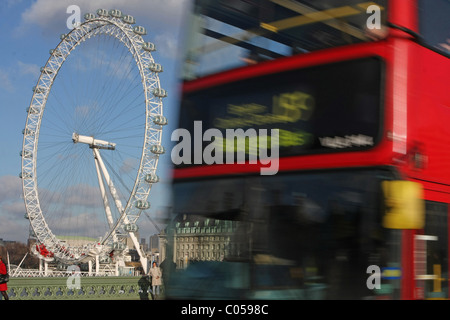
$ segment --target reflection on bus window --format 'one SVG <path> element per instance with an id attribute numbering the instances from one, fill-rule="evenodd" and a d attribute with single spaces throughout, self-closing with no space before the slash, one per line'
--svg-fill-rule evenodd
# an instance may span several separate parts
<path id="1" fill-rule="evenodd" d="M 449 17 L 450 7 L 450 2 L 446 0 L 436 0 L 432 1 L 422 0 L 418 0 L 419 8 L 419 31 L 426 43 L 438 49 L 450 54 L 450 21 Z"/>
<path id="2" fill-rule="evenodd" d="M 277 175 L 266 180 L 258 176 L 242 178 L 194 181 L 176 184 L 174 189 L 177 202 L 174 211 L 178 213 L 171 236 L 173 247 L 173 260 L 181 271 L 177 272 L 167 292 L 175 298 L 198 298 L 213 297 L 227 299 L 354 299 L 376 297 L 382 294 L 393 298 L 397 293 L 398 280 L 383 280 L 381 291 L 370 290 L 367 286 L 367 269 L 371 264 L 384 268 L 395 268 L 399 266 L 399 257 L 395 249 L 399 244 L 397 231 L 382 228 L 382 198 L 380 181 L 393 178 L 388 171 L 376 170 L 357 170 L 302 174 Z"/>
<path id="3" fill-rule="evenodd" d="M 367 41 L 377 40 L 384 29 L 388 9 L 386 0 L 380 0 L 368 2 L 357 0 L 324 0 L 320 1 L 312 0 L 305 0 L 293 1 L 288 0 L 254 1 L 235 0 L 229 1 L 207 0 L 196 0 L 188 25 L 185 46 L 183 78 L 189 79 L 233 68 L 300 53 L 304 53 L 327 48 Z M 379 11 L 379 30 L 373 30 L 367 26 L 373 11 L 367 10 L 370 5 L 374 5 Z"/>

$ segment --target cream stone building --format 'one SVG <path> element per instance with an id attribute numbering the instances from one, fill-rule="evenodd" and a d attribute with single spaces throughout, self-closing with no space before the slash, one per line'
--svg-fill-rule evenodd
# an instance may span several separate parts
<path id="1" fill-rule="evenodd" d="M 160 235 L 160 239 L 161 261 L 164 261 L 167 256 L 167 245 L 169 240 L 173 240 L 173 260 L 176 264 L 178 268 L 185 268 L 190 262 L 201 261 L 222 261 L 225 257 L 232 256 L 239 256 L 242 249 L 242 244 L 239 244 L 234 237 L 235 231 L 240 223 L 236 221 L 222 220 L 193 215 L 178 215 L 173 222 L 173 232 L 169 235 L 166 228 Z M 172 236 L 172 239 L 167 238 Z"/>

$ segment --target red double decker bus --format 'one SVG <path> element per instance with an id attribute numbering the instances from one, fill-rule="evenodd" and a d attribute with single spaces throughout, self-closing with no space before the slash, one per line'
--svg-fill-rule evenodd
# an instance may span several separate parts
<path id="1" fill-rule="evenodd" d="M 177 262 L 178 268 L 167 287 L 167 296 L 171 298 L 281 299 L 363 299 L 372 298 L 421 299 L 449 297 L 449 252 L 450 154 L 448 150 L 450 121 L 449 2 L 445 0 L 378 0 L 366 2 L 358 0 L 196 0 L 193 5 L 183 60 L 179 131 L 172 154 L 175 165 L 173 178 L 174 224 L 167 229 L 167 259 Z M 261 170 L 270 166 L 270 173 Z"/>

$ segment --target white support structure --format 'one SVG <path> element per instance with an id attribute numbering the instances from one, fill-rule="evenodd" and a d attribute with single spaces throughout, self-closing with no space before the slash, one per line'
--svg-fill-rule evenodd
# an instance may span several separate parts
<path id="1" fill-rule="evenodd" d="M 94 139 L 94 137 L 80 135 L 77 133 L 73 133 L 72 135 L 72 139 L 74 143 L 82 143 L 90 145 L 92 148 L 99 149 L 105 149 L 114 150 L 117 144 L 106 141 L 98 139 Z"/>
<path id="2" fill-rule="evenodd" d="M 91 276 L 92 276 L 92 260 L 89 260 L 88 263 L 88 275 Z"/>
<path id="3" fill-rule="evenodd" d="M 106 193 L 103 183 L 103 178 L 104 178 L 109 189 L 110 193 L 114 200 L 117 209 L 123 218 L 123 223 L 127 225 L 130 222 L 127 216 L 123 214 L 124 210 L 123 206 L 113 182 L 103 161 L 99 149 L 111 149 L 104 146 L 115 146 L 115 144 L 107 141 L 96 139 L 92 137 L 85 136 L 73 133 L 73 143 L 81 143 L 88 144 L 93 151 L 100 187 L 105 207 L 106 215 L 111 227 L 113 226 L 113 221 L 109 204 L 107 200 Z M 134 232 L 129 232 L 129 235 L 140 257 L 141 263 L 144 270 L 147 271 L 147 259 L 140 248 L 139 242 Z"/>
<path id="4" fill-rule="evenodd" d="M 96 255 L 95 258 L 95 264 L 96 262 L 95 271 L 96 275 L 98 275 L 100 270 L 99 255 Z"/>
<path id="5" fill-rule="evenodd" d="M 98 163 L 108 186 L 111 194 L 114 200 L 116 206 L 120 214 L 124 213 L 123 212 L 122 202 L 120 200 L 115 187 L 112 181 L 104 163 L 101 157 L 99 150 L 95 147 L 93 147 L 93 151 L 95 156 L 95 158 Z"/>
<path id="6" fill-rule="evenodd" d="M 48 263 L 45 259 L 41 258 L 39 260 L 39 271 L 42 272 L 43 272 L 44 276 L 47 276 L 48 274 Z"/>
<path id="7" fill-rule="evenodd" d="M 111 210 L 108 199 L 107 197 L 105 188 L 100 170 L 99 160 L 97 158 L 95 151 L 95 147 L 93 150 L 97 175 L 98 177 L 99 185 L 104 205 L 105 211 L 105 212 L 109 226 L 112 228 L 114 224 L 114 220 L 113 219 Z"/>

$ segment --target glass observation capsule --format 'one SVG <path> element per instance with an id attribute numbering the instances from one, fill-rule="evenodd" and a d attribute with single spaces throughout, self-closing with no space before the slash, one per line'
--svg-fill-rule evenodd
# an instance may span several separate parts
<path id="1" fill-rule="evenodd" d="M 34 86 L 32 89 L 33 92 L 38 93 L 45 93 L 46 90 L 44 90 L 46 89 L 38 86 Z"/>
<path id="2" fill-rule="evenodd" d="M 155 154 L 164 154 L 165 152 L 165 150 L 163 146 L 159 145 L 154 145 L 150 147 L 150 151 Z"/>
<path id="3" fill-rule="evenodd" d="M 114 242 L 113 245 L 113 249 L 116 250 L 124 250 L 126 248 L 126 244 L 121 242 Z"/>
<path id="4" fill-rule="evenodd" d="M 145 177 L 145 181 L 149 183 L 155 183 L 159 182 L 159 178 L 156 174 L 152 173 L 153 174 L 147 174 Z"/>
<path id="5" fill-rule="evenodd" d="M 134 32 L 139 35 L 146 35 L 147 33 L 146 29 L 142 26 L 135 26 L 133 29 Z"/>
<path id="6" fill-rule="evenodd" d="M 40 69 L 41 73 L 50 74 L 54 73 L 53 72 L 49 67 L 41 67 Z"/>
<path id="7" fill-rule="evenodd" d="M 153 94 L 154 96 L 162 98 L 167 97 L 167 91 L 161 88 L 156 88 L 153 90 Z"/>
<path id="8" fill-rule="evenodd" d="M 138 200 L 137 202 L 136 200 L 135 206 L 136 208 L 144 210 L 145 209 L 146 209 L 150 208 L 150 203 L 147 201 L 142 200 Z"/>
<path id="9" fill-rule="evenodd" d="M 125 15 L 122 17 L 122 21 L 128 24 L 134 24 L 135 22 L 135 18 L 133 16 L 129 15 Z"/>
<path id="10" fill-rule="evenodd" d="M 20 151 L 20 156 L 24 158 L 32 158 L 32 152 L 30 151 L 24 150 L 26 151 Z"/>
<path id="11" fill-rule="evenodd" d="M 84 19 L 87 20 L 91 20 L 96 18 L 96 15 L 92 13 L 87 13 L 84 15 Z"/>
<path id="12" fill-rule="evenodd" d="M 154 117 L 153 122 L 158 125 L 162 125 L 163 126 L 168 124 L 168 122 L 167 118 L 161 115 L 158 115 Z"/>
<path id="13" fill-rule="evenodd" d="M 24 173 L 20 172 L 19 175 L 20 178 L 23 179 L 30 179 L 32 178 L 32 174 L 31 173 L 23 172 Z"/>
<path id="14" fill-rule="evenodd" d="M 146 42 L 142 44 L 142 48 L 147 51 L 156 51 L 156 47 L 154 43 L 148 42 Z"/>
<path id="15" fill-rule="evenodd" d="M 98 9 L 97 11 L 97 15 L 101 17 L 108 17 L 109 15 L 108 10 L 104 9 Z"/>
<path id="16" fill-rule="evenodd" d="M 61 57 L 62 55 L 62 54 L 59 50 L 55 49 L 51 49 L 49 52 L 50 54 L 54 56 Z"/>
<path id="17" fill-rule="evenodd" d="M 32 135 L 34 135 L 35 132 L 32 130 L 28 128 L 26 128 L 22 130 L 22 134 L 27 136 Z"/>
<path id="18" fill-rule="evenodd" d="M 32 106 L 30 107 L 29 107 L 26 109 L 27 113 L 34 114 L 38 114 L 40 112 L 38 107 Z"/>
<path id="19" fill-rule="evenodd" d="M 128 232 L 137 232 L 138 230 L 138 226 L 135 224 L 133 223 L 129 223 L 131 224 L 127 224 L 124 226 L 124 230 Z"/>
<path id="20" fill-rule="evenodd" d="M 156 73 L 163 72 L 163 68 L 161 64 L 155 63 L 150 63 L 148 67 L 152 72 L 158 72 Z"/>
<path id="21" fill-rule="evenodd" d="M 113 9 L 109 11 L 109 15 L 116 18 L 121 18 L 122 16 L 122 11 L 117 9 Z"/>

